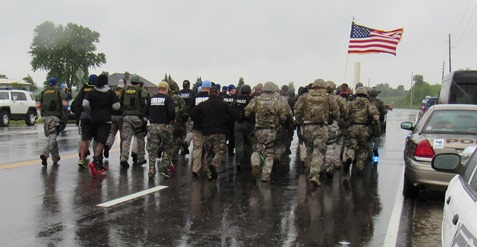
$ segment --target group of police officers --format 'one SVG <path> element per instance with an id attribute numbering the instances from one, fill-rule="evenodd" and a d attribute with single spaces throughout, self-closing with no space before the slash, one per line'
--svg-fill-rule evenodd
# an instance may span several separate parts
<path id="1" fill-rule="evenodd" d="M 373 88 L 369 90 L 358 82 L 353 95 L 347 84 L 343 83 L 338 89 L 334 82 L 317 79 L 306 87 L 300 87 L 297 97 L 283 85 L 281 92 L 274 82 L 259 83 L 252 89 L 250 85 L 243 85 L 238 88 L 232 85 L 222 87 L 208 80 L 202 81 L 192 88 L 189 80 L 184 80 L 181 91 L 175 82 L 160 82 L 152 97 L 146 90 L 140 77 L 126 73 L 115 89 L 96 85 L 97 77 L 92 74 L 80 90 L 71 107 L 76 116 L 81 136 L 78 166 L 87 169 L 86 162 L 90 143 L 93 139 L 94 158 L 89 167 L 94 175 L 107 169 L 103 164 L 103 158 L 109 158 L 109 152 L 114 143 L 116 135 L 120 132 L 120 165 L 122 169 L 130 167 L 128 161 L 131 154 L 134 166 L 149 163 L 149 178 L 154 179 L 157 172 L 168 179 L 175 170 L 174 163 L 178 156 L 188 154 L 192 142 L 192 173 L 194 177 L 204 174 L 210 180 L 217 180 L 219 169 L 225 157 L 234 158 L 237 171 L 251 169 L 252 175 L 264 182 L 269 182 L 273 166 L 277 166 L 281 156 L 290 154 L 291 141 L 296 130 L 299 141 L 299 156 L 305 167 L 310 183 L 320 187 L 320 174 L 332 178 L 336 168 L 347 173 L 354 161 L 357 174 L 361 174 L 370 157 L 379 155 L 378 150 L 384 117 L 387 112 L 381 100 L 376 97 L 379 92 Z M 57 87 L 57 80 L 53 78 L 37 100 L 37 107 L 42 110 L 48 143 L 40 157 L 45 167 L 50 153 L 55 165 L 60 160 L 56 138 L 61 117 L 60 109 L 64 107 L 66 98 Z M 105 128 L 86 128 L 82 126 L 95 121 L 91 113 L 100 110 L 93 107 L 101 105 L 101 114 L 106 114 L 107 138 L 98 138 L 105 135 Z M 101 92 L 114 91 L 117 98 L 106 102 L 100 97 L 86 97 L 94 90 Z M 120 102 L 120 108 L 114 107 L 116 102 Z M 99 142 L 101 153 L 96 151 Z"/>

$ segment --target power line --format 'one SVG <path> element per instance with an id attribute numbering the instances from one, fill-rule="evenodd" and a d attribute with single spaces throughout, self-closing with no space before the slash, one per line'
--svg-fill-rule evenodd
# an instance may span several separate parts
<path id="1" fill-rule="evenodd" d="M 460 43 L 460 42 L 464 40 L 464 36 L 465 35 L 468 28 L 472 20 L 474 15 L 477 8 L 477 1 L 472 11 L 472 13 L 468 21 L 467 20 L 467 24 L 462 33 L 459 39 L 454 46 L 455 47 L 457 47 Z M 468 8 L 470 4 L 470 0 L 469 3 L 466 9 L 466 13 L 463 15 L 461 20 L 462 20 L 467 12 Z M 465 36 L 466 37 L 468 37 L 468 35 Z M 459 25 L 458 28 L 460 25 L 459 23 Z M 474 26 L 473 24 L 472 27 Z M 475 25 L 475 22 L 474 23 Z"/>

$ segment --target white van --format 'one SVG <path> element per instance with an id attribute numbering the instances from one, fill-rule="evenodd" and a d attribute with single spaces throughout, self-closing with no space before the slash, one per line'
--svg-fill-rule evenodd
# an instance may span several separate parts
<path id="1" fill-rule="evenodd" d="M 438 100 L 438 104 L 477 104 L 477 70 L 466 70 L 464 71 L 455 71 L 450 73 L 445 76 L 442 82 Z"/>

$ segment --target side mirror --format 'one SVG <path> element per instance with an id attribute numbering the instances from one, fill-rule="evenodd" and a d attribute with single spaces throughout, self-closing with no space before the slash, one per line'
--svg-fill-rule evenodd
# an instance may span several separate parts
<path id="1" fill-rule="evenodd" d="M 411 131 L 414 130 L 414 127 L 412 122 L 402 122 L 400 126 L 401 126 L 402 129 L 409 130 Z"/>
<path id="2" fill-rule="evenodd" d="M 458 173 L 461 163 L 461 156 L 455 153 L 441 153 L 443 154 L 438 154 L 433 157 L 432 162 L 432 168 L 437 171 L 449 173 Z"/>

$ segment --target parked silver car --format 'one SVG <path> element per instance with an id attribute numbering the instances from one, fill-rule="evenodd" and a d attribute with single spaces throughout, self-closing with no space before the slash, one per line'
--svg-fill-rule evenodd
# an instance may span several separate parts
<path id="1" fill-rule="evenodd" d="M 412 131 L 406 138 L 404 154 L 405 169 L 403 195 L 408 198 L 416 198 L 420 189 L 424 188 L 436 190 L 445 190 L 449 182 L 455 174 L 435 171 L 431 166 L 431 160 L 436 154 L 443 153 L 455 153 L 460 154 L 466 147 L 477 144 L 477 105 L 445 104 L 431 106 L 415 125 L 411 122 L 405 122 L 401 123 L 401 128 Z"/>

